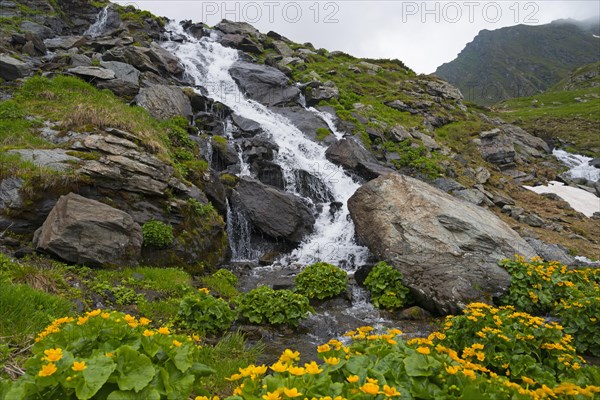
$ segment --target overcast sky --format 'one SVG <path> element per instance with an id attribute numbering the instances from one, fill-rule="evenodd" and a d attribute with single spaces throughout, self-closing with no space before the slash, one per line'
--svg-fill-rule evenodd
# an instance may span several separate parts
<path id="1" fill-rule="evenodd" d="M 223 18 L 249 22 L 262 32 L 275 31 L 298 43 L 310 42 L 317 48 L 344 51 L 358 57 L 381 58 L 398 58 L 418 73 L 432 73 L 441 64 L 453 60 L 462 49 L 483 29 L 491 30 L 518 24 L 538 25 L 565 18 L 581 19 L 600 18 L 600 0 L 580 1 L 368 1 L 364 0 L 324 1 L 281 1 L 275 0 L 239 1 L 161 0 L 117 0 L 119 4 L 125 5 L 129 4 L 175 20 L 189 19 L 214 25 Z"/>

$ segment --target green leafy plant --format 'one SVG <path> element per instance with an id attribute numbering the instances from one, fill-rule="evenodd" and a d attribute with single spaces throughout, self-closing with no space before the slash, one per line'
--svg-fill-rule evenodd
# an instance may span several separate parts
<path id="1" fill-rule="evenodd" d="M 216 298 L 208 293 L 207 289 L 204 288 L 199 290 L 196 295 L 187 296 L 180 302 L 177 317 L 181 325 L 186 328 L 203 334 L 208 333 L 216 334 L 227 330 L 236 318 L 236 313 L 230 308 L 229 303 L 222 299 Z"/>
<path id="2" fill-rule="evenodd" d="M 346 272 L 336 266 L 323 262 L 318 262 L 305 268 L 295 279 L 296 287 L 297 291 L 311 299 L 317 299 L 322 300 L 336 296 L 343 292 L 346 288 L 348 280 Z"/>
<path id="3" fill-rule="evenodd" d="M 147 222 L 143 224 L 142 229 L 143 236 L 144 240 L 144 245 L 147 246 L 157 247 L 159 248 L 166 247 L 172 244 L 174 240 L 173 231 L 172 226 L 166 224 L 160 221 L 153 220 Z"/>
<path id="4" fill-rule="evenodd" d="M 322 141 L 326 139 L 330 134 L 330 133 L 329 129 L 321 127 L 322 128 L 317 128 L 316 133 L 316 137 L 318 141 Z"/>
<path id="5" fill-rule="evenodd" d="M 232 272 L 225 269 L 220 269 L 211 275 L 200 278 L 201 283 L 222 297 L 229 299 L 236 297 L 239 293 L 235 287 L 238 281 L 237 277 Z"/>
<path id="6" fill-rule="evenodd" d="M 552 314 L 560 318 L 561 324 L 565 327 L 565 331 L 573 335 L 575 348 L 581 352 L 587 352 L 596 356 L 600 356 L 600 322 L 598 316 L 600 312 L 600 270 L 587 268 L 569 270 L 566 266 L 554 261 L 546 262 L 537 257 L 527 261 L 522 257 L 517 256 L 514 260 L 504 260 L 499 263 L 511 274 L 511 285 L 508 292 L 501 299 L 502 304 L 513 304 L 517 310 L 539 314 Z"/>
<path id="7" fill-rule="evenodd" d="M 558 382 L 540 383 L 525 375 L 502 375 L 491 371 L 471 356 L 461 357 L 457 351 L 438 343 L 445 336 L 437 331 L 427 338 L 401 339 L 402 332 L 394 328 L 380 334 L 372 327 L 366 326 L 347 333 L 352 341 L 343 343 L 335 338 L 316 348 L 321 362 L 312 361 L 301 364 L 299 352 L 286 349 L 275 363 L 268 365 L 249 365 L 231 376 L 228 380 L 240 382 L 228 400 L 252 399 L 282 399 L 293 398 L 375 400 L 394 399 L 485 399 L 495 400 L 516 399 L 569 399 L 574 395 L 580 398 L 593 398 L 595 393 L 600 393 L 600 387 L 594 385 L 600 375 L 600 367 L 582 368 L 569 378 Z"/>
<path id="8" fill-rule="evenodd" d="M 365 280 L 364 284 L 370 292 L 371 300 L 375 306 L 379 308 L 390 309 L 400 308 L 406 304 L 409 291 L 402 283 L 402 276 L 401 272 L 384 262 L 381 262 L 375 265 Z"/>
<path id="9" fill-rule="evenodd" d="M 5 392 L 4 399 L 23 400 L 43 398 L 80 399 L 102 398 L 107 399 L 163 399 L 169 398 L 186 399 L 193 393 L 205 394 L 199 383 L 200 378 L 209 374 L 213 371 L 200 362 L 199 351 L 195 338 L 172 334 L 166 326 L 155 330 L 149 327 L 150 320 L 116 312 L 95 310 L 77 318 L 65 317 L 56 320 L 39 334 L 32 349 L 33 356 L 25 363 L 27 373 L 13 383 L 4 384 L 0 393 Z"/>
<path id="10" fill-rule="evenodd" d="M 285 325 L 297 326 L 300 320 L 307 317 L 309 313 L 314 311 L 309 304 L 308 298 L 300 294 L 295 293 L 289 290 L 275 290 L 267 286 L 261 286 L 239 296 L 236 300 L 239 314 L 252 323 L 259 324 L 266 323 L 276 325 L 287 324 Z"/>
<path id="11" fill-rule="evenodd" d="M 205 217 L 217 213 L 217 212 L 213 205 L 209 202 L 205 204 L 200 203 L 199 201 L 193 198 L 189 198 L 187 201 L 188 204 L 192 209 L 198 216 Z"/>

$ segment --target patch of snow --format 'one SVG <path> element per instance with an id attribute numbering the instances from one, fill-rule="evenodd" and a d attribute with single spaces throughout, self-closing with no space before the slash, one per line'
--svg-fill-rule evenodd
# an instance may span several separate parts
<path id="1" fill-rule="evenodd" d="M 590 217 L 596 212 L 600 212 L 600 198 L 591 193 L 581 189 L 569 186 L 565 186 L 562 182 L 551 181 L 547 186 L 537 186 L 533 187 L 529 186 L 522 186 L 525 188 L 539 194 L 544 193 L 554 193 L 570 204 L 573 209 L 582 213 L 588 217 Z"/>

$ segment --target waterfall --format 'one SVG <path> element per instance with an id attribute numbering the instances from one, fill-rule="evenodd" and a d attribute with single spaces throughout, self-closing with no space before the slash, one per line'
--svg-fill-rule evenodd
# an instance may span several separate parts
<path id="1" fill-rule="evenodd" d="M 256 121 L 279 147 L 274 161 L 282 168 L 288 192 L 298 195 L 297 182 L 298 171 L 304 170 L 310 173 L 325 185 L 337 204 L 332 206 L 331 202 L 323 202 L 315 205 L 319 212 L 317 216 L 313 234 L 306 238 L 296 249 L 286 256 L 283 261 L 309 264 L 318 261 L 324 261 L 339 265 L 351 270 L 355 266 L 365 262 L 369 254 L 368 249 L 358 245 L 354 241 L 355 231 L 347 206 L 347 201 L 359 187 L 343 169 L 327 160 L 325 156 L 325 147 L 310 140 L 286 118 L 270 111 L 267 107 L 244 96 L 229 73 L 229 69 L 238 59 L 238 51 L 230 48 L 223 47 L 211 37 L 204 37 L 198 40 L 190 36 L 178 24 L 172 23 L 166 28 L 188 39 L 183 43 L 171 41 L 164 42 L 163 46 L 177 56 L 185 67 L 186 74 L 193 80 L 195 85 L 206 88 L 209 97 L 226 105 L 240 116 Z M 337 137 L 341 134 L 333 130 Z"/>
<path id="2" fill-rule="evenodd" d="M 584 178 L 590 181 L 594 182 L 600 179 L 600 169 L 594 167 L 588 164 L 592 159 L 592 158 L 577 154 L 569 153 L 563 150 L 554 149 L 553 154 L 556 158 L 570 168 L 566 175 L 574 179 L 579 178 Z"/>
<path id="3" fill-rule="evenodd" d="M 84 33 L 84 35 L 89 36 L 94 38 L 99 36 L 104 33 L 107 27 L 108 23 L 108 16 L 109 6 L 105 6 L 97 15 L 96 20 Z"/>

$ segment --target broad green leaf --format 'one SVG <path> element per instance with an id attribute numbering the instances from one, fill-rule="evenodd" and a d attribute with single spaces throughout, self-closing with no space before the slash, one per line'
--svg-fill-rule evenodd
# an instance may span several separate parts
<path id="1" fill-rule="evenodd" d="M 92 398 L 106 382 L 115 369 L 116 365 L 111 358 L 104 355 L 99 355 L 86 361 L 86 367 L 81 374 L 82 379 L 78 381 L 78 385 L 75 387 L 77 398 L 81 400 L 86 400 Z"/>
<path id="2" fill-rule="evenodd" d="M 116 391 L 111 393 L 107 398 L 107 400 L 160 400 L 160 395 L 155 389 L 151 388 L 147 388 L 141 392 L 137 393 L 133 391 Z"/>
<path id="3" fill-rule="evenodd" d="M 117 378 L 117 383 L 120 389 L 125 391 L 133 389 L 138 392 L 147 386 L 152 380 L 155 374 L 155 370 L 150 359 L 146 356 L 140 353 L 128 346 L 122 346 L 117 350 L 116 354 L 118 361 L 117 371 L 119 375 Z"/>

